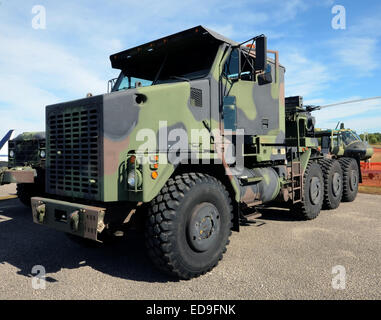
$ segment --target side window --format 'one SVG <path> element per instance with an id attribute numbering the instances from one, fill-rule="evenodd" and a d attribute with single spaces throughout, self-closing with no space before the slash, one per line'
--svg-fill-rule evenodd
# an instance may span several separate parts
<path id="1" fill-rule="evenodd" d="M 333 143 L 334 147 L 339 147 L 340 141 L 339 137 L 337 136 L 339 135 L 334 135 L 333 138 Z"/>
<path id="2" fill-rule="evenodd" d="M 245 81 L 255 81 L 255 76 L 254 63 L 254 58 L 249 55 L 245 53 L 241 53 L 241 79 Z"/>
<path id="3" fill-rule="evenodd" d="M 236 50 L 233 50 L 228 58 L 225 63 L 223 72 L 225 77 L 228 79 L 238 79 L 239 67 L 239 56 L 238 49 L 234 49 Z"/>
<path id="4" fill-rule="evenodd" d="M 243 50 L 234 49 L 230 55 L 225 63 L 223 71 L 224 77 L 228 79 L 237 80 L 239 76 L 239 78 L 244 81 L 257 81 L 256 77 L 255 66 L 255 59 L 252 55 L 253 51 L 250 53 Z M 270 64 L 268 64 L 264 74 L 263 74 L 261 79 L 257 79 L 260 85 L 264 84 L 271 83 L 273 78 L 272 73 L 272 69 Z"/>
<path id="5" fill-rule="evenodd" d="M 325 149 L 329 149 L 330 145 L 330 137 L 326 136 L 323 136 L 322 139 L 322 148 Z"/>

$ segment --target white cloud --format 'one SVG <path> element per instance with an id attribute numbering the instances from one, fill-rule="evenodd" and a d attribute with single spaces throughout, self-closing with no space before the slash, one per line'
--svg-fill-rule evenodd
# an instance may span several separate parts
<path id="1" fill-rule="evenodd" d="M 331 128 L 335 127 L 338 121 L 344 122 L 346 127 L 350 128 L 359 132 L 369 131 L 368 132 L 380 131 L 381 123 L 381 99 L 375 100 L 359 102 L 331 107 L 314 112 L 314 116 L 317 118 L 317 127 L 327 128 Z M 352 97 L 342 101 L 347 101 L 359 98 L 357 97 Z"/>
<path id="2" fill-rule="evenodd" d="M 278 1 L 273 4 L 277 6 L 275 12 L 275 16 L 277 19 L 277 23 L 283 23 L 294 19 L 300 11 L 306 11 L 310 4 L 306 1 L 298 0 L 291 0 L 289 1 L 282 1 L 281 3 Z"/>
<path id="3" fill-rule="evenodd" d="M 344 66 L 351 71 L 355 71 L 358 76 L 369 76 L 369 73 L 379 68 L 380 67 L 379 58 L 380 54 L 379 41 L 381 34 L 381 22 L 378 16 L 369 14 L 369 15 L 354 22 L 347 21 L 347 30 L 336 33 L 337 37 L 329 43 L 337 60 L 335 62 Z"/>
<path id="4" fill-rule="evenodd" d="M 45 127 L 44 120 L 45 106 L 56 102 L 83 97 L 89 92 L 96 94 L 105 93 L 107 86 L 106 79 L 101 79 L 96 73 L 88 70 L 86 61 L 72 55 L 62 46 L 33 39 L 29 37 L 11 36 L 0 35 L 1 50 L 0 55 L 0 67 L 2 71 L 0 75 L 0 107 L 1 131 L 5 131 L 11 128 L 15 129 L 19 132 L 41 130 Z"/>
<path id="5" fill-rule="evenodd" d="M 105 91 L 105 81 L 100 80 L 98 76 L 86 68 L 86 62 L 68 53 L 66 49 L 61 46 L 27 38 L 13 38 L 0 35 L 0 41 L 2 45 L 2 49 L 0 52 L 0 65 L 3 71 L 0 79 L 8 78 L 8 74 L 16 74 L 23 77 L 29 83 L 36 83 L 37 80 L 43 86 L 42 80 L 50 79 L 51 83 L 44 83 L 48 86 L 54 84 L 56 90 L 63 90 L 73 94 L 84 95 L 90 90 L 96 93 L 101 93 Z M 0 88 L 0 93 L 4 89 Z"/>
<path id="6" fill-rule="evenodd" d="M 339 62 L 345 65 L 351 69 L 355 69 L 356 73 L 362 75 L 368 75 L 368 73 L 378 68 L 379 66 L 377 50 L 377 45 L 378 41 L 374 38 L 356 37 L 352 37 L 348 38 L 342 38 L 337 40 L 333 42 L 333 48 Z"/>
<path id="7" fill-rule="evenodd" d="M 378 16 L 376 16 L 368 15 L 360 19 L 356 24 L 349 24 L 348 29 L 348 31 L 351 36 L 355 36 L 359 37 L 365 35 L 368 37 L 376 38 L 381 36 L 381 22 Z"/>
<path id="8" fill-rule="evenodd" d="M 26 80 L 17 76 L 10 76 L 6 77 L 0 76 L 0 136 L 5 134 L 10 129 L 15 129 L 16 134 L 26 131 L 43 131 L 45 126 L 44 118 L 45 112 L 45 106 L 51 104 L 58 102 L 60 99 L 52 93 L 34 86 L 26 81 Z"/>
<path id="9" fill-rule="evenodd" d="M 330 80 L 326 66 L 316 61 L 313 61 L 303 56 L 301 52 L 293 52 L 282 55 L 282 61 L 285 61 L 286 72 L 285 77 L 286 96 L 300 95 L 309 100 L 318 98 L 321 99 L 321 94 L 323 94 L 324 90 L 328 85 Z"/>

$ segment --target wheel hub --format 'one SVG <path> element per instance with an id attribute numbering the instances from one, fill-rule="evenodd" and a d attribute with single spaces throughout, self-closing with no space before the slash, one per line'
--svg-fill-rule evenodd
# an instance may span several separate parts
<path id="1" fill-rule="evenodd" d="M 356 189 L 358 181 L 357 176 L 357 172 L 355 170 L 351 170 L 350 177 L 350 184 L 352 191 Z"/>
<path id="2" fill-rule="evenodd" d="M 332 191 L 334 196 L 337 197 L 340 193 L 342 186 L 342 179 L 340 174 L 336 172 L 335 172 L 333 176 L 332 187 Z"/>
<path id="3" fill-rule="evenodd" d="M 209 203 L 202 203 L 195 207 L 193 211 L 189 222 L 187 228 L 188 237 L 190 246 L 195 250 L 201 252 L 206 251 L 213 245 L 217 238 L 218 233 L 220 228 L 220 218 L 218 210 L 213 204 Z"/>
<path id="4" fill-rule="evenodd" d="M 310 186 L 310 197 L 311 201 L 314 205 L 318 204 L 321 198 L 322 192 L 322 187 L 320 179 L 316 177 L 314 177 L 311 179 Z"/>

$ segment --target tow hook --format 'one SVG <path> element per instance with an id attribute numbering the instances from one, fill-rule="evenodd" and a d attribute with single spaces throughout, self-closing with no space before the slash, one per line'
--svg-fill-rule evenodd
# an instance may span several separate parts
<path id="1" fill-rule="evenodd" d="M 70 221 L 70 226 L 73 232 L 74 231 L 78 231 L 79 221 L 79 211 L 77 210 L 73 212 L 72 212 L 69 217 Z"/>
<path id="2" fill-rule="evenodd" d="M 45 216 L 45 204 L 41 201 L 40 200 L 40 204 L 36 207 L 37 219 L 39 222 L 40 223 L 42 224 L 44 220 Z"/>

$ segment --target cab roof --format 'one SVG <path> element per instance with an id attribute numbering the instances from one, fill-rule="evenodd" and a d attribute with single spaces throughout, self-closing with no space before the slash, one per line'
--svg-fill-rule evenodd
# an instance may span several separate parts
<path id="1" fill-rule="evenodd" d="M 217 45 L 220 43 L 227 43 L 233 46 L 239 45 L 239 43 L 227 38 L 212 30 L 200 25 L 156 40 L 147 43 L 142 45 L 125 50 L 110 56 L 112 67 L 118 69 L 122 69 L 130 65 L 129 61 L 133 56 L 136 57 L 138 56 L 142 58 L 151 57 L 155 55 L 155 53 L 160 53 L 170 48 L 174 49 L 183 47 L 185 42 L 190 46 L 209 45 L 213 44 Z"/>
<path id="2" fill-rule="evenodd" d="M 237 47 L 241 44 L 232 40 L 206 27 L 200 25 L 147 43 L 117 53 L 110 56 L 111 64 L 113 68 L 123 70 L 128 70 L 129 72 L 139 74 L 143 78 L 149 79 L 154 68 L 161 64 L 168 51 L 179 53 L 178 59 L 182 59 L 180 54 L 196 48 L 197 50 L 196 59 L 202 59 L 215 51 L 214 50 L 223 43 L 225 43 L 234 47 Z M 244 45 L 240 45 L 242 50 L 251 51 L 251 55 L 255 58 L 255 52 Z M 136 66 L 144 64 L 144 70 L 136 70 Z M 275 63 L 275 60 L 268 58 L 269 62 Z M 280 67 L 285 69 L 283 65 L 279 64 Z M 186 62 L 190 64 L 191 60 Z"/>

